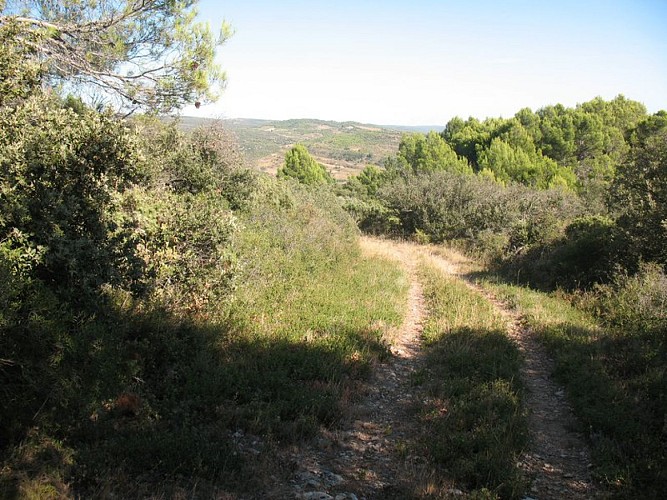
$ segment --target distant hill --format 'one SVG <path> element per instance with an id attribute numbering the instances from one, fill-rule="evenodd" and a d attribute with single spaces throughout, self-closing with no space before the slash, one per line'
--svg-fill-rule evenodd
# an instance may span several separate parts
<path id="1" fill-rule="evenodd" d="M 384 125 L 383 127 L 387 129 L 396 130 L 404 132 L 421 133 L 427 133 L 431 131 L 441 132 L 445 129 L 444 125 L 405 126 L 403 125 Z"/>
<path id="2" fill-rule="evenodd" d="M 445 127 L 414 127 L 382 126 L 349 122 L 340 122 L 311 119 L 295 119 L 279 121 L 252 119 L 229 119 L 223 121 L 228 129 L 234 132 L 250 166 L 266 172 L 275 173 L 283 163 L 285 152 L 296 143 L 303 143 L 313 156 L 328 169 L 335 178 L 341 180 L 357 173 L 367 165 L 383 165 L 385 158 L 395 155 L 402 135 L 407 132 L 423 132 L 431 130 L 441 130 Z M 192 129 L 215 120 L 203 118 L 182 117 L 179 125 L 184 129 Z"/>

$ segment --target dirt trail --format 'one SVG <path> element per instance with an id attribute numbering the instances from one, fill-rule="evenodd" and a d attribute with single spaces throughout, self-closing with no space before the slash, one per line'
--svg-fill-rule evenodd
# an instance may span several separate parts
<path id="1" fill-rule="evenodd" d="M 529 416 L 530 445 L 520 458 L 520 465 L 532 484 L 527 496 L 537 500 L 560 499 L 587 499 L 600 496 L 590 476 L 590 452 L 581 435 L 573 430 L 576 425 L 576 420 L 561 388 L 552 380 L 553 362 L 529 328 L 522 321 L 520 315 L 485 289 L 469 280 L 448 262 L 441 259 L 432 259 L 433 263 L 437 265 L 446 273 L 458 275 L 468 286 L 488 299 L 507 320 L 509 337 L 515 341 L 524 357 L 522 380 L 526 389 L 525 403 Z"/>
<path id="2" fill-rule="evenodd" d="M 420 340 L 425 310 L 421 284 L 415 275 L 419 254 L 415 246 L 364 238 L 361 243 L 364 252 L 400 261 L 405 267 L 410 283 L 406 316 L 402 326 L 391 335 L 392 361 L 378 365 L 364 389 L 362 397 L 350 410 L 350 417 L 339 430 L 326 433 L 311 449 L 297 451 L 292 459 L 299 464 L 294 477 L 292 488 L 296 498 L 313 499 L 395 499 L 415 497 L 415 483 L 428 483 L 430 475 L 423 459 L 409 454 L 410 443 L 418 433 L 414 414 L 416 391 L 410 382 L 411 375 L 421 366 Z"/>
<path id="3" fill-rule="evenodd" d="M 600 495 L 590 476 L 590 452 L 581 435 L 575 431 L 576 420 L 561 387 L 552 380 L 553 362 L 532 332 L 522 321 L 520 315 L 487 291 L 477 285 L 466 280 L 468 285 L 486 297 L 507 318 L 509 335 L 518 345 L 524 357 L 524 364 L 522 370 L 522 380 L 526 389 L 525 404 L 529 413 L 529 428 L 531 436 L 531 443 L 520 459 L 520 466 L 532 483 L 529 493 L 530 497 L 541 500 L 552 499 L 589 499 Z"/>
<path id="4" fill-rule="evenodd" d="M 339 430 L 327 432 L 309 449 L 294 449 L 291 459 L 296 471 L 289 487 L 295 498 L 323 500 L 415 498 L 437 490 L 454 498 L 462 494 L 459 490 L 449 487 L 429 469 L 423 457 L 410 455 L 411 444 L 418 434 L 414 410 L 424 397 L 411 382 L 411 376 L 423 363 L 420 347 L 422 323 L 426 315 L 422 287 L 416 273 L 416 266 L 421 259 L 427 259 L 446 273 L 456 275 L 465 280 L 458 272 L 458 266 L 464 259 L 455 254 L 443 257 L 430 251 L 429 247 L 363 237 L 361 242 L 364 252 L 398 260 L 406 269 L 410 283 L 407 317 L 392 339 L 393 360 L 378 366 L 367 384 L 361 400 L 350 409 L 350 418 Z M 532 445 L 521 458 L 521 466 L 532 481 L 532 487 L 526 496 L 537 500 L 563 498 L 590 498 L 596 494 L 588 472 L 589 452 L 580 437 L 570 429 L 574 419 L 561 391 L 550 379 L 552 365 L 544 350 L 522 324 L 518 315 L 477 285 L 466 281 L 471 288 L 484 295 L 507 317 L 510 336 L 515 340 L 524 354 L 526 362 L 522 375 L 527 391 L 526 405 L 530 415 L 529 423 L 532 436 Z"/>

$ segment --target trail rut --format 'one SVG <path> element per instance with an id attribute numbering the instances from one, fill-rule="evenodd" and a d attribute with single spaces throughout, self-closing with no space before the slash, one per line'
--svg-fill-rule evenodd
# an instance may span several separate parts
<path id="1" fill-rule="evenodd" d="M 420 339 L 425 311 L 422 288 L 416 276 L 417 256 L 408 246 L 370 239 L 362 239 L 362 247 L 366 253 L 379 255 L 400 261 L 404 266 L 410 281 L 406 315 L 402 325 L 393 335 L 391 341 L 392 360 L 378 365 L 364 389 L 362 399 L 350 409 L 350 417 L 339 430 L 328 432 L 306 453 L 299 452 L 294 458 L 299 461 L 299 469 L 294 476 L 293 489 L 297 498 L 314 499 L 409 498 L 413 496 L 412 485 L 416 476 L 428 477 L 424 459 L 408 453 L 411 441 L 417 433 L 413 410 L 415 403 L 415 393 L 410 383 L 410 376 L 421 366 Z"/>
<path id="2" fill-rule="evenodd" d="M 508 324 L 508 334 L 517 344 L 524 357 L 524 364 L 522 370 L 522 380 L 526 389 L 525 404 L 528 410 L 531 445 L 520 458 L 520 465 L 532 483 L 529 493 L 531 497 L 541 500 L 552 499 L 588 499 L 599 495 L 590 475 L 590 452 L 581 435 L 575 431 L 576 420 L 566 399 L 564 391 L 551 377 L 553 370 L 553 363 L 543 347 L 535 337 L 534 333 L 522 322 L 520 315 L 487 291 L 466 279 L 468 285 L 486 297 L 506 317 Z"/>
<path id="3" fill-rule="evenodd" d="M 484 295 L 507 319 L 509 336 L 517 343 L 525 358 L 522 377 L 526 390 L 525 404 L 528 410 L 531 444 L 520 458 L 520 464 L 531 484 L 525 499 L 591 498 L 599 495 L 589 475 L 590 454 L 581 436 L 572 430 L 575 422 L 562 390 L 551 379 L 552 363 L 542 347 L 522 323 L 519 315 L 478 285 L 459 272 L 457 258 L 462 262 L 462 257 L 445 258 L 432 252 L 429 247 L 362 237 L 362 248 L 367 253 L 397 260 L 403 265 L 410 281 L 406 318 L 392 339 L 392 360 L 378 366 L 364 388 L 362 397 L 349 411 L 349 417 L 338 430 L 327 431 L 311 446 L 293 449 L 290 459 L 296 466 L 289 488 L 294 498 L 322 500 L 416 498 L 437 492 L 441 495 L 457 497 L 463 494 L 430 468 L 425 458 L 412 454 L 417 447 L 412 445 L 419 434 L 414 410 L 424 401 L 419 387 L 411 383 L 411 375 L 423 365 L 420 341 L 422 326 L 426 313 L 422 287 L 416 272 L 419 260 L 426 259 L 446 273 L 457 276 L 478 293 Z"/>
<path id="4" fill-rule="evenodd" d="M 444 272 L 458 276 L 471 288 L 491 302 L 507 321 L 509 337 L 517 344 L 524 358 L 521 376 L 526 392 L 524 403 L 528 411 L 529 427 L 532 442 L 520 458 L 520 466 L 531 483 L 527 498 L 539 500 L 562 499 L 586 499 L 601 496 L 590 476 L 590 452 L 581 435 L 575 431 L 576 420 L 565 396 L 564 390 L 552 379 L 553 363 L 543 347 L 534 334 L 522 321 L 520 314 L 496 298 L 492 293 L 473 282 L 449 263 L 436 258 L 433 262 Z"/>

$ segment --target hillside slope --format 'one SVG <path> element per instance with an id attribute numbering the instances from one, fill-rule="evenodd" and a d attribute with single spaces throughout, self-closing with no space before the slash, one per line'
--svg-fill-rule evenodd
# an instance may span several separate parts
<path id="1" fill-rule="evenodd" d="M 225 119 L 225 125 L 235 133 L 249 165 L 261 171 L 275 173 L 282 164 L 286 150 L 298 142 L 304 144 L 315 158 L 329 170 L 334 178 L 341 180 L 358 172 L 368 165 L 382 165 L 386 157 L 393 155 L 396 151 L 404 130 L 352 122 L 339 122 L 308 119 L 296 119 L 280 121 L 273 121 L 250 119 Z M 189 117 L 182 117 L 180 125 L 185 129 L 191 129 L 206 123 L 208 119 Z"/>

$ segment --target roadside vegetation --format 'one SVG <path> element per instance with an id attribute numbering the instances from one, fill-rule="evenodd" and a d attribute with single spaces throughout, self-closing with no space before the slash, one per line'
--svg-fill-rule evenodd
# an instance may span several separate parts
<path id="1" fill-rule="evenodd" d="M 580 420 L 580 431 L 588 437 L 592 452 L 594 477 L 612 493 L 621 497 L 635 496 L 658 497 L 667 485 L 665 450 L 665 417 L 667 410 L 665 403 L 665 361 L 667 357 L 664 329 L 656 328 L 656 315 L 664 316 L 665 298 L 664 278 L 656 268 L 642 270 L 637 276 L 625 279 L 616 289 L 601 290 L 602 298 L 593 298 L 595 310 L 591 310 L 591 304 L 571 301 L 566 298 L 492 280 L 485 283 L 496 295 L 518 310 L 528 325 L 546 346 L 555 363 L 555 377 L 563 385 Z M 623 311 L 640 304 L 648 305 L 649 311 Z M 622 318 L 624 327 L 613 324 Z M 660 282 L 660 291 L 654 288 Z"/>
<path id="2" fill-rule="evenodd" d="M 213 484 L 253 489 L 252 465 L 238 452 L 232 436 L 236 432 L 259 434 L 267 445 L 310 437 L 322 426 L 336 426 L 359 380 L 367 376 L 373 363 L 388 356 L 383 333 L 400 323 L 408 282 L 392 263 L 360 256 L 356 228 L 330 193 L 256 174 L 236 164 L 236 154 L 215 130 L 198 130 L 187 136 L 156 121 L 140 119 L 124 124 L 81 106 L 38 95 L 3 116 L 4 211 L 2 249 L 2 406 L 3 492 L 9 496 L 98 495 L 106 491 L 142 497 L 168 477 L 165 488 L 188 489 Z M 94 205 L 83 205 L 81 195 L 94 198 Z"/>
<path id="3" fill-rule="evenodd" d="M 3 37 L 3 77 L 0 107 L 0 318 L 0 497 L 11 498 L 190 496 L 196 494 L 205 497 L 254 491 L 272 470 L 261 463 L 274 447 L 314 436 L 321 427 L 335 427 L 374 363 L 389 356 L 384 334 L 401 322 L 408 282 L 392 262 L 361 257 L 357 242 L 358 230 L 329 190 L 276 179 L 247 169 L 230 134 L 218 126 L 182 133 L 176 125 L 140 114 L 126 120 L 86 106 L 81 100 L 41 89 L 45 70 Z M 0 35 L 9 37 L 15 27 L 2 21 Z"/>

